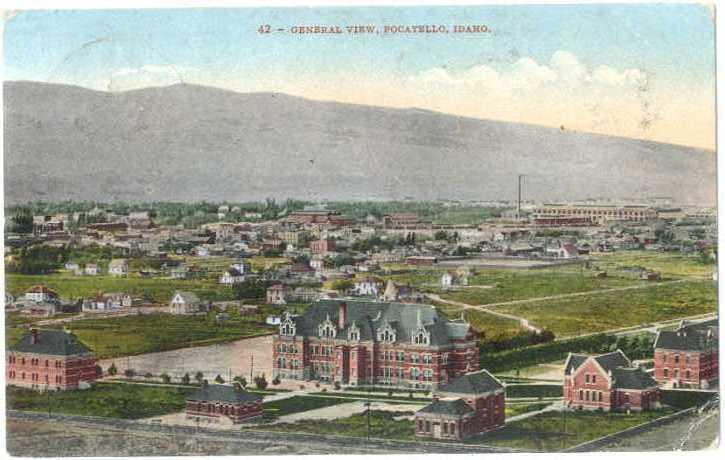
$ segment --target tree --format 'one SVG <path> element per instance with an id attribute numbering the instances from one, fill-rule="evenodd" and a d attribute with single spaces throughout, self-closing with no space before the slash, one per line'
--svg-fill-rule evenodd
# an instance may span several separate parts
<path id="1" fill-rule="evenodd" d="M 148 372 L 143 376 L 148 379 L 149 379 L 153 377 L 152 373 Z"/>
<path id="2" fill-rule="evenodd" d="M 110 367 L 107 370 L 108 375 L 113 376 L 115 376 L 117 373 L 117 369 L 115 365 L 115 363 L 112 363 Z"/>
<path id="3" fill-rule="evenodd" d="M 171 383 L 171 377 L 166 373 L 164 373 L 160 375 L 164 384 L 168 384 Z"/>
<path id="4" fill-rule="evenodd" d="M 126 377 L 131 378 L 133 378 L 136 374 L 135 370 L 133 369 L 126 369 L 124 373 Z"/>
<path id="5" fill-rule="evenodd" d="M 215 378 L 215 382 L 219 384 L 223 384 L 225 382 L 223 378 L 218 374 Z"/>
<path id="6" fill-rule="evenodd" d="M 448 237 L 448 236 L 447 232 L 443 230 L 439 230 L 434 233 L 434 240 L 441 241 L 447 241 Z"/>
<path id="7" fill-rule="evenodd" d="M 264 375 L 260 376 L 258 376 L 254 378 L 255 385 L 257 389 L 261 390 L 265 390 L 267 388 L 268 384 L 268 383 Z"/>
<path id="8" fill-rule="evenodd" d="M 29 208 L 21 207 L 16 209 L 11 219 L 12 224 L 13 224 L 11 228 L 13 232 L 20 233 L 32 233 L 33 229 L 33 213 Z"/>
<path id="9" fill-rule="evenodd" d="M 199 384 L 203 383 L 204 379 L 204 374 L 200 371 L 198 371 L 195 375 L 195 379 Z"/>
<path id="10" fill-rule="evenodd" d="M 95 368 L 97 378 L 98 377 L 102 377 L 103 375 L 103 370 L 101 366 L 100 365 L 96 365 Z"/>
<path id="11" fill-rule="evenodd" d="M 332 284 L 332 288 L 336 290 L 341 292 L 345 292 L 351 290 L 354 286 L 354 284 L 352 280 L 345 279 L 341 279 L 339 280 L 335 280 Z"/>
<path id="12" fill-rule="evenodd" d="M 281 381 L 278 375 L 273 379 L 272 384 L 275 385 L 275 386 L 280 384 L 281 382 Z"/>
<path id="13" fill-rule="evenodd" d="M 191 384 L 190 383 L 191 377 L 190 379 L 189 373 L 185 373 L 183 377 L 181 379 L 181 383 L 185 385 Z"/>
<path id="14" fill-rule="evenodd" d="M 240 376 L 235 376 L 233 380 L 235 383 L 236 384 L 242 387 L 246 387 L 247 386 L 247 382 L 245 378 Z"/>

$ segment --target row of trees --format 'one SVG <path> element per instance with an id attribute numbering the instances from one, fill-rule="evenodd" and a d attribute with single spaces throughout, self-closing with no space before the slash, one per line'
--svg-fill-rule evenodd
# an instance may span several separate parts
<path id="1" fill-rule="evenodd" d="M 264 374 L 254 377 L 253 382 L 257 390 L 265 390 L 269 384 Z M 235 376 L 232 380 L 233 384 L 241 388 L 245 388 L 249 385 L 245 377 L 239 376 Z M 201 385 L 208 382 L 205 377 L 203 372 L 197 371 L 193 378 L 196 384 Z M 190 385 L 193 379 L 189 373 L 185 373 L 179 380 L 179 384 Z M 107 375 L 112 376 L 117 375 L 118 369 L 113 362 L 107 369 Z M 172 383 L 172 378 L 167 373 L 163 373 L 159 376 L 164 384 L 168 384 Z M 134 369 L 125 369 L 124 376 L 128 378 L 133 378 L 138 375 Z M 217 374 L 213 381 L 218 384 L 224 384 L 225 380 L 221 375 Z M 282 382 L 277 376 L 272 382 L 273 385 L 278 385 Z M 143 378 L 150 379 L 155 377 L 150 373 L 146 373 Z M 102 373 L 102 369 L 99 365 L 95 367 L 99 375 Z"/>

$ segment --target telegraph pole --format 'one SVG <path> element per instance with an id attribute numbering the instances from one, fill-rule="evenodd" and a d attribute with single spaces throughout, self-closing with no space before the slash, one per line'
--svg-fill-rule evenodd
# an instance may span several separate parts
<path id="1" fill-rule="evenodd" d="M 523 178 L 526 176 L 519 173 L 518 178 L 518 186 L 517 205 L 516 218 L 519 219 L 521 218 L 521 213 L 522 191 L 522 186 Z"/>

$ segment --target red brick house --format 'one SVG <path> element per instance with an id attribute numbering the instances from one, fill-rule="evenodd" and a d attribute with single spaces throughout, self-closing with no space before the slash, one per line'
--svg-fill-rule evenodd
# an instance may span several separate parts
<path id="1" fill-rule="evenodd" d="M 681 322 L 677 330 L 673 331 L 659 331 L 654 344 L 654 378 L 663 385 L 669 387 L 691 387 L 707 389 L 718 381 L 718 323 L 716 318 L 715 320 L 696 323 Z"/>
<path id="2" fill-rule="evenodd" d="M 319 254 L 323 255 L 336 250 L 336 245 L 334 240 L 326 239 L 320 239 L 322 240 L 317 240 L 310 242 L 310 248 L 311 252 L 315 254 Z"/>
<path id="3" fill-rule="evenodd" d="M 473 435 L 482 433 L 500 428 L 505 425 L 505 390 L 503 384 L 486 370 L 480 371 L 463 375 L 440 387 L 434 394 L 432 403 L 415 413 L 415 436 L 461 440 Z"/>
<path id="4" fill-rule="evenodd" d="M 206 422 L 219 423 L 225 418 L 234 423 L 238 423 L 262 416 L 262 396 L 249 393 L 239 388 L 230 385 L 204 384 L 197 392 L 186 398 L 186 410 L 187 418 L 202 420 Z"/>
<path id="5" fill-rule="evenodd" d="M 91 350 L 77 340 L 74 335 L 62 330 L 41 330 L 33 329 L 28 333 L 17 343 L 8 349 L 7 354 L 6 380 L 7 384 L 41 390 L 63 390 L 76 389 L 84 383 L 88 383 L 98 378 L 96 366 L 97 361 Z"/>
<path id="6" fill-rule="evenodd" d="M 654 409 L 660 407 L 660 398 L 658 384 L 652 377 L 639 367 L 634 367 L 621 350 L 597 356 L 592 356 L 570 353 L 566 361 L 563 389 L 564 402 L 567 406 L 577 409 L 624 411 L 630 410 L 635 411 Z"/>
<path id="7" fill-rule="evenodd" d="M 273 337 L 273 373 L 275 377 L 308 381 L 337 382 L 350 385 L 384 385 L 401 388 L 425 388 L 434 389 L 454 378 L 479 369 L 478 333 L 462 320 L 450 321 L 440 316 L 435 308 L 429 305 L 355 300 L 323 299 L 314 303 L 300 316 L 285 315 L 281 322 L 278 334 Z"/>

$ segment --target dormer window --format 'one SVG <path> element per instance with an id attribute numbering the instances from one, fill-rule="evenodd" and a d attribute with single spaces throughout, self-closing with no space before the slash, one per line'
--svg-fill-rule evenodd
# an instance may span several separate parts
<path id="1" fill-rule="evenodd" d="M 396 341 L 396 333 L 392 326 L 388 322 L 384 326 L 379 329 L 377 335 L 378 341 L 386 343 L 392 343 Z"/>
<path id="2" fill-rule="evenodd" d="M 430 345 L 430 333 L 423 326 L 419 326 L 416 330 L 413 331 L 412 336 L 412 343 L 416 345 Z"/>
<path id="3" fill-rule="evenodd" d="M 358 327 L 356 325 L 354 321 L 353 322 L 348 331 L 348 340 L 351 341 L 359 341 L 360 339 L 360 331 Z"/>
<path id="4" fill-rule="evenodd" d="M 296 336 L 296 326 L 290 315 L 286 315 L 285 319 L 280 326 L 280 334 L 284 336 Z"/>
<path id="5" fill-rule="evenodd" d="M 328 314 L 326 319 L 323 323 L 319 325 L 318 329 L 319 337 L 326 338 L 330 339 L 335 338 L 337 333 L 337 329 L 330 319 Z"/>

